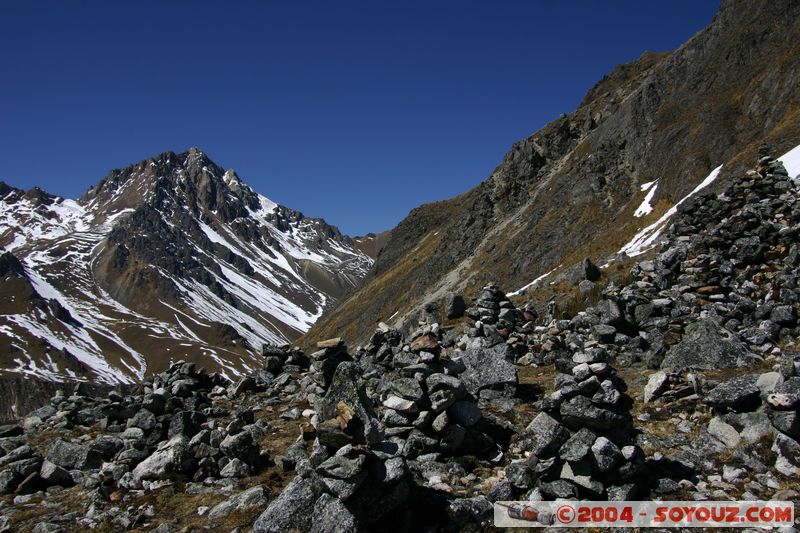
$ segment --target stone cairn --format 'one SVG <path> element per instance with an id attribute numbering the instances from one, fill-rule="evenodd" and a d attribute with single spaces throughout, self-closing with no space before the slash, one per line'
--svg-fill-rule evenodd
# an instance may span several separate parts
<path id="1" fill-rule="evenodd" d="M 602 359 L 602 351 L 577 352 L 573 357 L 574 364 L 569 373 L 558 375 L 555 379 L 555 391 L 540 402 L 543 411 L 533 419 L 515 448 L 527 456 L 506 468 L 506 476 L 517 490 L 528 491 L 528 499 L 540 500 L 562 498 L 578 498 L 621 500 L 634 499 L 644 491 L 644 477 L 645 457 L 642 449 L 633 444 L 633 430 L 630 412 L 630 400 L 624 393 L 625 385 L 615 374 L 613 367 Z"/>

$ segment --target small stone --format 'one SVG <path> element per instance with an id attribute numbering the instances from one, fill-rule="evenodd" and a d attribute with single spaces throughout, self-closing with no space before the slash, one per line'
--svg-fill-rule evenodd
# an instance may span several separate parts
<path id="1" fill-rule="evenodd" d="M 239 478 L 246 477 L 250 472 L 249 466 L 238 458 L 232 458 L 220 472 L 220 476 L 226 478 Z"/>
<path id="2" fill-rule="evenodd" d="M 722 476 L 725 481 L 729 482 L 733 482 L 746 476 L 746 472 L 742 469 L 738 468 L 728 465 L 723 465 L 723 472 Z"/>
<path id="3" fill-rule="evenodd" d="M 568 439 L 561 448 L 559 452 L 559 457 L 563 460 L 574 462 L 580 461 L 588 454 L 592 446 L 597 438 L 596 434 L 587 428 L 581 428 Z"/>
<path id="4" fill-rule="evenodd" d="M 795 394 L 780 393 L 768 395 L 767 403 L 772 407 L 778 410 L 789 410 L 795 408 L 800 402 L 800 398 Z"/>
<path id="5" fill-rule="evenodd" d="M 432 423 L 432 429 L 438 433 L 445 429 L 445 427 L 450 423 L 449 417 L 446 410 L 437 416 Z"/>
<path id="6" fill-rule="evenodd" d="M 418 413 L 419 410 L 417 405 L 414 401 L 408 400 L 392 395 L 387 398 L 383 403 L 384 407 L 403 413 Z"/>
<path id="7" fill-rule="evenodd" d="M 594 463 L 599 471 L 604 473 L 609 472 L 622 461 L 622 455 L 619 449 L 615 444 L 605 437 L 600 436 L 591 447 Z"/>
<path id="8" fill-rule="evenodd" d="M 572 370 L 572 374 L 577 381 L 582 381 L 586 379 L 593 374 L 588 363 L 582 363 L 575 366 Z"/>
<path id="9" fill-rule="evenodd" d="M 735 448 L 739 445 L 741 438 L 739 434 L 734 427 L 728 424 L 720 417 L 714 417 L 708 424 L 708 433 L 719 440 L 729 448 Z"/>
<path id="10" fill-rule="evenodd" d="M 659 397 L 669 386 L 669 379 L 666 373 L 662 371 L 659 371 L 651 375 L 644 389 L 643 402 L 648 403 Z"/>
<path id="11" fill-rule="evenodd" d="M 782 375 L 777 372 L 769 372 L 759 375 L 759 376 L 756 382 L 756 387 L 760 390 L 762 395 L 766 396 L 772 393 L 778 386 L 782 384 L 784 380 Z"/>
<path id="12" fill-rule="evenodd" d="M 623 485 L 606 487 L 607 496 L 609 501 L 630 501 L 635 500 L 637 492 L 637 486 L 631 483 Z"/>
<path id="13" fill-rule="evenodd" d="M 543 458 L 554 455 L 558 452 L 559 448 L 566 442 L 570 435 L 568 430 L 548 414 L 543 412 L 536 416 L 526 429 L 526 434 L 530 435 L 531 443 L 530 452 L 539 458 Z"/>
<path id="14" fill-rule="evenodd" d="M 534 468 L 537 462 L 535 457 L 514 461 L 507 467 L 505 473 L 506 477 L 511 483 L 515 487 L 522 490 L 530 489 L 535 483 L 538 477 Z"/>

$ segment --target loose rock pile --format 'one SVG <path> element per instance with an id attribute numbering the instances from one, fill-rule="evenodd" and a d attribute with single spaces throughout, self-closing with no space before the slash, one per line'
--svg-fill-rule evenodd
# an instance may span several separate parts
<path id="1" fill-rule="evenodd" d="M 0 460 L 0 492 L 15 494 L 20 501 L 26 501 L 26 495 L 42 489 L 79 485 L 95 494 L 99 502 L 107 501 L 115 491 L 157 490 L 178 482 L 200 482 L 221 488 L 234 486 L 237 479 L 252 475 L 266 463 L 257 443 L 265 433 L 265 427 L 254 420 L 253 412 L 246 409 L 230 411 L 219 406 L 215 400 L 226 397 L 229 383 L 219 375 L 210 375 L 190 363 L 179 362 L 143 385 L 133 395 L 123 395 L 112 391 L 107 398 L 93 398 L 82 395 L 80 385 L 72 396 L 55 396 L 50 404 L 31 413 L 23 420 L 28 432 L 77 430 L 94 425 L 103 432 L 93 437 L 85 433 L 78 439 L 55 438 L 46 448 L 38 450 L 28 444 L 19 426 L 7 430 L 0 443 L 4 452 Z M 100 510 L 92 510 L 79 521 L 90 527 L 107 517 Z M 130 517 L 121 517 L 120 523 L 127 523 Z"/>
<path id="2" fill-rule="evenodd" d="M 254 532 L 285 531 L 294 528 L 317 531 L 355 531 L 358 527 L 375 526 L 380 520 L 394 521 L 393 515 L 404 513 L 400 506 L 408 499 L 410 491 L 410 474 L 401 448 L 390 442 L 382 442 L 382 433 L 355 363 L 343 363 L 338 366 L 327 394 L 317 402 L 318 437 L 307 446 L 298 443 L 290 450 L 298 475 L 278 498 L 274 500 L 254 524 Z"/>
<path id="3" fill-rule="evenodd" d="M 367 347 L 361 350 L 356 362 L 344 361 L 338 364 L 325 395 L 316 400 L 312 427 L 303 434 L 307 443 L 297 443 L 281 462 L 299 474 L 284 492 L 256 521 L 255 531 L 279 531 L 294 527 L 322 531 L 340 517 L 345 528 L 381 528 L 380 524 L 410 523 L 418 518 L 411 517 L 406 503 L 428 497 L 423 491 L 429 487 L 448 492 L 458 490 L 466 496 L 468 487 L 453 488 L 445 482 L 468 474 L 457 461 L 467 455 L 490 466 L 502 460 L 509 433 L 490 417 L 485 417 L 465 383 L 464 376 L 473 377 L 458 357 L 442 358 L 442 333 L 437 324 L 422 326 L 406 343 L 399 332 L 383 326 L 376 331 Z M 465 505 L 463 498 L 449 498 L 438 504 L 437 514 L 444 515 L 451 506 Z M 481 518 L 491 507 L 485 499 L 478 502 Z M 295 507 L 287 501 L 305 497 L 304 505 Z M 415 479 L 427 480 L 426 486 L 417 486 Z"/>
<path id="4" fill-rule="evenodd" d="M 577 497 L 620 500 L 633 499 L 647 492 L 644 476 L 645 458 L 643 451 L 633 443 L 633 427 L 629 411 L 630 399 L 624 394 L 625 386 L 598 351 L 576 353 L 573 357 L 574 366 L 568 374 L 559 374 L 555 380 L 555 391 L 541 401 L 543 411 L 529 424 L 515 448 L 526 456 L 506 467 L 506 476 L 514 487 L 522 491 L 529 491 L 525 498 L 536 500 Z"/>

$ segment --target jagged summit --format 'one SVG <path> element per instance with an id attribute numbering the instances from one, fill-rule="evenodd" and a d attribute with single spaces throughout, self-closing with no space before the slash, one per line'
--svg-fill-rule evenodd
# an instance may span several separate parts
<path id="1" fill-rule="evenodd" d="M 280 205 L 255 192 L 233 170 L 224 170 L 197 148 L 181 153 L 167 152 L 110 173 L 77 201 L 61 199 L 36 189 L 26 192 L 4 185 L 1 194 L 0 245 L 20 259 L 29 273 L 34 291 L 63 305 L 84 327 L 78 329 L 44 316 L 39 308 L 0 317 L 0 331 L 9 336 L 9 349 L 20 353 L 5 369 L 51 378 L 62 375 L 63 368 L 47 359 L 48 349 L 67 349 L 84 361 L 96 378 L 107 381 L 138 379 L 146 373 L 164 367 L 174 356 L 192 359 L 211 369 L 223 369 L 232 375 L 250 367 L 263 344 L 290 342 L 311 326 L 327 306 L 358 285 L 373 261 L 358 243 L 325 222 Z"/>

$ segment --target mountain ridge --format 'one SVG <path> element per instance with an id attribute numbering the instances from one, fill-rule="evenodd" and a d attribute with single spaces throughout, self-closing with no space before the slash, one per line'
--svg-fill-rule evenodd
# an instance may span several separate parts
<path id="1" fill-rule="evenodd" d="M 23 265 L 25 277 L 30 281 L 27 306 L 0 316 L 5 369 L 52 379 L 62 374 L 72 379 L 131 380 L 169 364 L 171 350 L 214 369 L 223 368 L 232 376 L 259 363 L 261 345 L 290 342 L 311 325 L 327 305 L 358 284 L 373 260 L 359 248 L 369 243 L 343 235 L 336 227 L 270 201 L 245 185 L 234 171 L 222 169 L 197 148 L 178 154 L 170 151 L 111 172 L 77 200 L 64 199 L 35 188 L 25 191 L 0 183 L 4 213 L 0 221 L 0 246 Z M 103 368 L 99 375 L 83 376 L 50 359 L 55 351 L 66 352 L 90 368 Z M 32 298 L 58 302 L 82 327 L 73 327 L 32 302 Z M 5 286 L 9 298 L 23 297 Z M 118 334 L 117 329 L 134 331 Z"/>
<path id="2" fill-rule="evenodd" d="M 530 281 L 553 271 L 547 282 L 562 278 L 588 256 L 600 264 L 611 262 L 634 236 L 688 195 L 717 165 L 725 164 L 713 189 L 749 167 L 759 145 L 770 142 L 778 155 L 800 144 L 800 96 L 796 88 L 800 79 L 800 49 L 794 36 L 800 33 L 797 4 L 726 0 L 710 25 L 672 53 L 646 53 L 634 62 L 617 67 L 588 91 L 579 108 L 513 145 L 489 177 L 478 186 L 452 199 L 417 207 L 393 230 L 363 288 L 315 324 L 302 342 L 308 347 L 317 339 L 341 336 L 355 342 L 367 341 L 364 332 L 396 317 L 409 316 L 404 325 L 411 328 L 426 306 L 439 306 L 448 291 L 474 292 L 491 281 L 509 287 L 525 287 Z M 633 216 L 646 195 L 641 186 L 658 182 L 650 198 L 653 208 L 644 216 Z M 422 306 L 406 303 L 424 299 Z"/>

